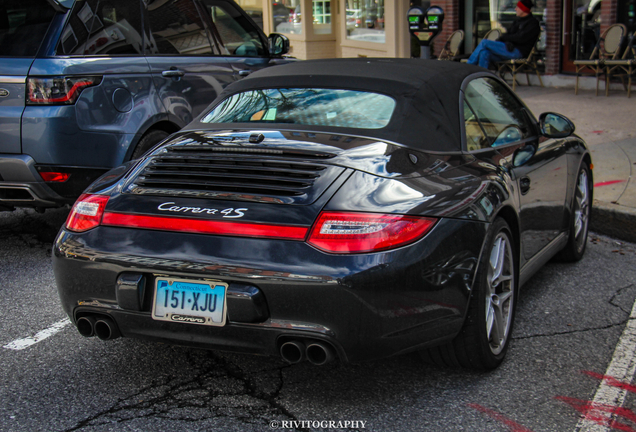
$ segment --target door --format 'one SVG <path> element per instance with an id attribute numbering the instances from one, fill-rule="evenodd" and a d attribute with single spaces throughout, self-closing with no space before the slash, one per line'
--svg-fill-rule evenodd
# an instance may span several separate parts
<path id="1" fill-rule="evenodd" d="M 562 42 L 563 46 L 562 55 L 562 71 L 567 72 L 575 72 L 574 60 L 589 59 L 593 51 L 599 37 L 600 31 L 600 12 L 601 0 L 563 0 L 563 27 Z"/>
<path id="2" fill-rule="evenodd" d="M 515 182 L 520 206 L 520 229 L 522 248 L 522 259 L 529 259 L 542 249 L 561 232 L 564 226 L 564 208 L 567 186 L 567 160 L 563 155 L 565 150 L 560 140 L 550 140 L 540 137 L 536 121 L 527 109 L 508 88 L 495 79 L 489 78 L 479 78 L 470 82 L 465 90 L 465 101 L 470 114 L 465 114 L 468 149 L 477 151 L 487 148 L 495 148 L 502 157 L 502 162 Z M 514 166 L 513 160 L 517 150 L 527 145 L 537 146 L 536 154 L 529 160 L 519 166 Z"/>
<path id="3" fill-rule="evenodd" d="M 226 58 L 227 52 L 213 36 L 209 30 L 209 24 L 193 0 L 169 0 L 164 2 L 153 2 L 147 8 L 147 19 L 149 31 L 147 35 L 146 54 L 154 83 L 160 98 L 171 120 L 181 127 L 187 124 L 204 110 L 221 92 L 225 86 L 234 81 L 234 70 Z"/>

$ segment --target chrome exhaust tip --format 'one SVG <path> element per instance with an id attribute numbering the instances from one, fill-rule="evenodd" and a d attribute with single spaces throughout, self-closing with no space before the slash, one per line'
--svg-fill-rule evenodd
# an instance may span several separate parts
<path id="1" fill-rule="evenodd" d="M 94 327 L 96 320 L 93 316 L 85 316 L 79 318 L 76 323 L 76 326 L 80 334 L 85 337 L 91 337 L 95 335 Z"/>
<path id="2" fill-rule="evenodd" d="M 305 346 L 303 342 L 297 341 L 290 341 L 281 345 L 280 350 L 281 357 L 286 361 L 291 364 L 295 364 L 300 362 L 305 359 Z"/>
<path id="3" fill-rule="evenodd" d="M 307 346 L 306 351 L 306 355 L 309 362 L 315 365 L 320 366 L 329 363 L 335 359 L 335 354 L 332 348 L 328 345 L 324 344 L 320 342 L 312 342 Z"/>
<path id="4" fill-rule="evenodd" d="M 105 317 L 101 317 L 94 323 L 94 330 L 95 334 L 99 339 L 104 340 L 111 340 L 120 337 L 120 333 L 116 325 L 112 319 Z"/>

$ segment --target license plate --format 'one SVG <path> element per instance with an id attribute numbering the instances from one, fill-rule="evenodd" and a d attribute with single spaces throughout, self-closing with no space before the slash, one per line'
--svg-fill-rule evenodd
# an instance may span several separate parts
<path id="1" fill-rule="evenodd" d="M 155 295 L 152 314 L 152 318 L 156 320 L 215 326 L 224 326 L 226 318 L 226 293 L 228 285 L 223 283 L 210 281 L 198 281 L 158 277 L 155 283 Z"/>

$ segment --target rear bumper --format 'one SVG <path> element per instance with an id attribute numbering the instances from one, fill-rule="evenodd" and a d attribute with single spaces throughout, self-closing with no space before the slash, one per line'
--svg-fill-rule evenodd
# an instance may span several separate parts
<path id="1" fill-rule="evenodd" d="M 54 166 L 38 166 L 31 156 L 23 154 L 0 154 L 0 208 L 25 207 L 38 207 L 42 208 L 57 207 L 67 204 L 72 204 L 85 188 L 98 177 L 108 170 L 104 168 L 85 168 Z M 39 173 L 39 170 L 48 171 L 58 171 L 71 173 L 71 177 L 65 183 L 45 183 Z"/>
<path id="2" fill-rule="evenodd" d="M 42 179 L 38 173 L 33 158 L 27 155 L 4 154 L 0 154 L 0 207 L 58 207 L 65 203 L 65 199 L 50 188 Z"/>
<path id="3" fill-rule="evenodd" d="M 76 322 L 79 316 L 94 314 L 109 315 L 116 323 L 123 336 L 205 348 L 277 356 L 282 342 L 295 338 L 324 341 L 332 345 L 342 361 L 357 361 L 385 357 L 433 345 L 452 339 L 462 328 L 473 280 L 487 225 L 479 222 L 443 219 L 423 240 L 403 248 L 374 254 L 336 255 L 322 253 L 303 242 L 211 236 L 121 228 L 100 227 L 82 234 L 61 231 L 53 248 L 53 262 L 58 289 L 64 310 Z M 239 317 L 237 302 L 228 302 L 228 322 L 223 328 L 152 320 L 151 313 L 156 275 L 193 279 L 210 278 L 228 283 L 228 294 L 238 285 L 253 287 L 264 295 L 268 313 L 254 323 Z M 139 291 L 141 299 L 139 310 L 134 310 L 118 294 L 117 281 L 122 273 L 141 273 L 146 281 Z"/>

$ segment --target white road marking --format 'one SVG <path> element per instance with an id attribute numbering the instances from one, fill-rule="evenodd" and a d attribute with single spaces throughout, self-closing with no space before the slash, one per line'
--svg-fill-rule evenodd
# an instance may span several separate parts
<path id="1" fill-rule="evenodd" d="M 3 348 L 15 350 L 22 350 L 49 337 L 54 335 L 63 329 L 63 328 L 71 323 L 69 319 L 67 318 L 53 324 L 52 326 L 35 334 L 34 336 L 15 340 L 4 346 Z"/>
<path id="2" fill-rule="evenodd" d="M 616 347 L 611 361 L 604 376 L 609 376 L 626 383 L 631 383 L 634 377 L 636 370 L 636 303 L 635 301 L 628 321 Z M 601 405 L 618 407 L 622 407 L 624 403 L 627 391 L 618 387 L 609 385 L 603 380 L 600 384 L 597 390 L 593 401 L 593 405 Z M 577 424 L 575 431 L 580 432 L 607 432 L 612 430 L 609 426 L 612 419 L 612 413 L 606 410 L 594 410 L 594 416 L 603 419 L 602 424 L 583 418 Z"/>

